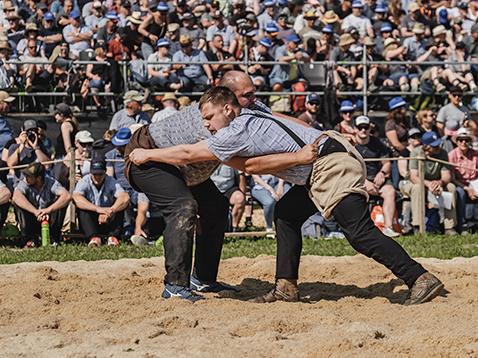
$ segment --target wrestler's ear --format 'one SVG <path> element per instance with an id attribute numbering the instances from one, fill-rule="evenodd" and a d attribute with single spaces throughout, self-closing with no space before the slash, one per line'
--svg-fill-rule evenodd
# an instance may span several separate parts
<path id="1" fill-rule="evenodd" d="M 229 104 L 226 103 L 224 106 L 224 112 L 226 116 L 226 117 L 230 119 L 235 117 L 235 113 L 233 107 Z"/>

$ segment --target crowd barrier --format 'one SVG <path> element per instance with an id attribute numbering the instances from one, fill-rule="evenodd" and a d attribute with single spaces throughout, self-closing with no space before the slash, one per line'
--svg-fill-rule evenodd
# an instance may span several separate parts
<path id="1" fill-rule="evenodd" d="M 387 161 L 410 160 L 418 160 L 418 172 L 420 184 L 419 197 L 421 202 L 425 202 L 425 196 L 424 173 L 425 175 L 424 166 L 425 161 L 433 161 L 450 166 L 459 167 L 463 169 L 472 170 L 478 172 L 478 168 L 464 167 L 465 166 L 455 164 L 435 158 L 427 156 L 422 157 L 409 157 L 387 158 L 372 158 L 364 159 L 365 162 Z M 75 165 L 76 161 L 74 148 L 69 152 L 69 158 L 61 160 L 54 160 L 43 162 L 41 164 L 48 165 L 69 161 L 69 174 L 70 194 L 72 194 L 75 186 Z M 73 202 L 70 206 L 70 218 L 72 218 L 70 226 L 70 232 L 76 228 L 76 210 Z M 421 206 L 419 229 L 419 233 L 425 233 L 425 205 Z M 225 236 L 235 237 L 242 236 L 261 236 L 267 232 L 252 232 L 246 233 L 240 232 L 242 233 L 229 233 Z M 27 167 L 29 165 L 18 165 L 14 166 L 0 168 L 0 171 L 19 169 Z M 107 159 L 106 162 L 120 162 L 124 159 Z"/>

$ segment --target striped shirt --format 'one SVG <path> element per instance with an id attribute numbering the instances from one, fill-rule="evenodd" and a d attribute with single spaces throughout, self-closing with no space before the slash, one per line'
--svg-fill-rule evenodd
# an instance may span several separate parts
<path id="1" fill-rule="evenodd" d="M 298 151 L 300 147 L 295 141 L 287 132 L 271 119 L 264 117 L 265 113 L 262 111 L 243 109 L 240 115 L 233 120 L 229 126 L 221 129 L 213 136 L 208 138 L 207 141 L 209 150 L 221 161 L 227 161 L 236 156 L 243 157 L 252 157 L 273 154 Z M 288 182 L 300 185 L 305 185 L 312 169 L 312 164 L 293 167 L 274 174 Z M 300 124 L 284 119 L 275 117 L 275 119 L 283 123 L 307 144 L 313 143 L 322 132 L 314 128 L 304 126 Z"/>

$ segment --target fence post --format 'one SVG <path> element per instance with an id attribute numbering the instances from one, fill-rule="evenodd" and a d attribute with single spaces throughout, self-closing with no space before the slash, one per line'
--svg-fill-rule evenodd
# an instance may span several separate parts
<path id="1" fill-rule="evenodd" d="M 75 187 L 76 171 L 76 162 L 75 147 L 71 148 L 70 147 L 70 152 L 69 175 L 69 191 L 70 195 L 72 195 Z M 76 210 L 73 200 L 70 205 L 70 233 L 74 230 L 76 229 Z"/>
<path id="2" fill-rule="evenodd" d="M 368 78 L 367 59 L 367 55 L 366 46 L 364 46 L 363 49 L 363 59 L 362 57 L 363 63 L 363 78 L 364 82 L 363 89 L 363 114 L 367 116 L 368 110 L 368 102 L 367 98 L 368 86 Z"/>
<path id="3" fill-rule="evenodd" d="M 425 158 L 419 158 L 418 161 L 418 165 L 419 185 L 420 183 L 419 192 L 419 199 L 420 205 L 419 220 L 420 218 L 419 227 L 419 232 L 422 234 L 426 233 L 425 232 L 425 216 L 426 212 L 425 207 L 426 204 L 425 199 L 425 182 L 424 175 L 425 173 L 424 168 L 424 164 Z"/>

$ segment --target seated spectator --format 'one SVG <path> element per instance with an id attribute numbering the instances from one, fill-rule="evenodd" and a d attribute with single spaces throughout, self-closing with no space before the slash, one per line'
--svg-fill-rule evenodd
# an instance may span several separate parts
<path id="1" fill-rule="evenodd" d="M 362 14 L 363 5 L 361 0 L 354 0 L 352 3 L 352 13 L 344 18 L 341 26 L 342 30 L 346 30 L 351 27 L 355 27 L 359 32 L 361 38 L 366 37 L 364 36 L 374 37 L 373 29 L 370 21 L 367 17 Z"/>
<path id="2" fill-rule="evenodd" d="M 462 64 L 454 64 L 446 65 L 447 68 L 451 69 L 453 73 L 452 82 L 453 85 L 458 87 L 464 91 L 467 91 L 468 89 L 473 92 L 477 92 L 477 87 L 472 73 L 470 64 L 460 63 Z M 467 61 L 472 62 L 471 58 L 466 52 L 466 47 L 465 43 L 460 41 L 456 43 L 456 48 L 451 54 L 448 59 L 451 62 L 465 62 Z"/>
<path id="3" fill-rule="evenodd" d="M 75 182 L 78 182 L 79 180 L 90 172 L 90 167 L 92 155 L 92 146 L 94 142 L 94 139 L 89 131 L 83 130 L 76 133 L 75 138 L 75 168 L 76 178 Z"/>
<path id="4" fill-rule="evenodd" d="M 214 20 L 214 25 L 209 27 L 206 34 L 206 40 L 208 43 L 210 48 L 213 47 L 212 44 L 215 35 L 221 35 L 223 42 L 223 50 L 230 54 L 234 54 L 236 49 L 237 43 L 237 34 L 234 27 L 229 25 L 225 24 L 223 15 L 221 11 L 219 10 L 213 12 L 212 16 Z"/>
<path id="5" fill-rule="evenodd" d="M 102 1 L 97 0 L 93 1 L 92 6 L 90 11 L 90 15 L 84 17 L 84 21 L 85 25 L 89 27 L 94 34 L 97 33 L 98 29 L 104 26 L 106 22 L 106 18 L 103 15 L 103 11 L 101 2 Z"/>
<path id="6" fill-rule="evenodd" d="M 217 187 L 220 192 L 228 199 L 229 204 L 232 208 L 231 212 L 232 216 L 230 226 L 233 232 L 238 231 L 239 225 L 240 222 L 245 209 L 245 194 L 247 189 L 246 185 L 246 181 L 244 173 L 238 171 L 228 166 L 221 164 L 212 175 L 211 179 Z"/>
<path id="7" fill-rule="evenodd" d="M 416 118 L 418 123 L 418 128 L 423 135 L 426 132 L 433 131 L 437 133 L 439 133 L 438 127 L 436 125 L 436 115 L 434 111 L 430 109 L 424 109 L 417 112 Z"/>
<path id="8" fill-rule="evenodd" d="M 391 175 L 391 162 L 385 159 L 381 162 L 366 162 L 367 174 L 365 182 L 365 186 L 369 195 L 380 197 L 383 199 L 384 228 L 381 230 L 384 234 L 390 237 L 398 237 L 400 234 L 393 230 L 393 221 L 396 212 L 395 195 L 395 190 L 390 179 Z M 361 154 L 364 159 L 375 158 L 387 158 L 390 154 L 389 150 L 377 137 L 371 136 L 371 126 L 370 119 L 366 116 L 360 116 L 355 119 L 356 134 L 355 143 L 356 150 Z"/>
<path id="9" fill-rule="evenodd" d="M 151 120 L 152 123 L 159 121 L 177 112 L 178 110 L 179 105 L 178 100 L 174 94 L 170 93 L 166 93 L 161 100 L 162 105 L 163 109 L 159 111 L 154 114 Z"/>
<path id="10" fill-rule="evenodd" d="M 39 140 L 42 145 L 45 149 L 45 154 L 47 154 L 51 160 L 54 156 L 55 151 L 53 141 L 48 137 L 47 132 L 47 125 L 45 121 L 43 120 L 38 120 L 37 123 L 38 132 Z"/>
<path id="11" fill-rule="evenodd" d="M 50 159 L 47 154 L 47 150 L 43 146 L 38 135 L 38 128 L 36 120 L 25 120 L 22 126 L 22 130 L 17 139 L 17 143 L 12 144 L 9 148 L 7 163 L 8 166 L 13 166 L 32 163 L 36 161 L 43 162 L 47 161 Z M 17 177 L 21 174 L 17 169 L 16 173 Z"/>
<path id="12" fill-rule="evenodd" d="M 409 74 L 407 66 L 399 64 L 388 65 L 389 77 L 383 81 L 383 85 L 391 87 L 400 88 L 401 92 L 406 92 L 410 90 L 412 85 L 413 89 L 417 89 L 419 84 L 418 76 Z M 384 43 L 384 49 L 382 54 L 385 61 L 405 61 L 405 57 L 407 49 L 405 46 L 399 44 L 397 40 L 393 38 L 387 38 Z"/>
<path id="13" fill-rule="evenodd" d="M 82 24 L 81 15 L 78 10 L 73 10 L 70 14 L 70 19 L 69 24 L 63 28 L 63 36 L 66 42 L 69 44 L 72 57 L 78 58 L 81 52 L 90 49 L 90 41 L 94 33 L 86 26 Z"/>
<path id="14" fill-rule="evenodd" d="M 116 130 L 106 130 L 102 137 L 94 142 L 93 143 L 93 149 L 92 158 L 104 158 L 107 152 L 111 151 L 111 150 L 115 149 L 115 147 L 111 142 L 116 132 Z M 137 126 L 143 126 L 140 124 L 135 124 L 130 127 Z"/>
<path id="15" fill-rule="evenodd" d="M 3 151 L 7 143 L 11 142 L 13 138 L 13 132 L 9 121 L 6 116 L 9 112 L 10 108 L 10 104 L 16 99 L 4 91 L 0 91 L 0 151 Z"/>
<path id="16" fill-rule="evenodd" d="M 93 159 L 91 163 L 90 173 L 81 179 L 77 184 L 73 193 L 73 197 L 77 210 L 80 228 L 89 241 L 88 246 L 100 246 L 102 242 L 100 235 L 107 235 L 107 244 L 111 246 L 119 246 L 118 236 L 122 233 L 124 212 L 129 202 L 129 196 L 115 179 L 106 175 L 106 163 L 104 159 Z"/>
<path id="17" fill-rule="evenodd" d="M 25 85 L 25 91 L 30 92 L 34 86 L 44 86 L 49 83 L 50 73 L 46 69 L 46 65 L 41 63 L 47 61 L 46 57 L 42 56 L 39 52 L 36 40 L 29 39 L 27 43 L 27 50 L 24 54 L 20 56 L 19 60 L 27 63 L 21 65 L 18 73 L 22 78 Z"/>
<path id="18" fill-rule="evenodd" d="M 406 116 L 406 109 L 407 103 L 402 97 L 393 97 L 388 103 L 388 108 L 389 110 L 385 124 L 385 133 L 394 157 L 402 156 L 407 157 L 409 153 L 406 148 L 407 144 L 407 133 L 409 129 Z"/>
<path id="19" fill-rule="evenodd" d="M 453 182 L 456 186 L 457 198 L 457 215 L 458 221 L 457 230 L 461 232 L 466 229 L 466 221 L 473 218 L 473 211 L 467 213 L 467 203 L 473 203 L 473 206 L 478 205 L 478 193 L 470 186 L 470 182 L 478 179 L 478 174 L 476 170 L 478 167 L 478 152 L 471 148 L 472 136 L 467 128 L 462 127 L 458 131 L 456 137 L 457 147 L 448 153 L 448 159 L 450 163 L 457 165 L 452 167 Z"/>
<path id="20" fill-rule="evenodd" d="M 13 193 L 12 201 L 15 208 L 22 236 L 28 246 L 38 246 L 41 232 L 41 223 L 45 220 L 49 222 L 51 239 L 52 243 L 59 244 L 61 240 L 61 230 L 66 208 L 70 201 L 71 197 L 67 190 L 56 180 L 46 175 L 44 166 L 39 163 L 33 163 L 23 170 L 24 180 L 18 182 Z"/>
<path id="21" fill-rule="evenodd" d="M 444 209 L 444 223 L 445 235 L 456 235 L 455 227 L 457 226 L 456 207 L 456 203 L 455 196 L 456 188 L 452 181 L 452 176 L 448 167 L 442 163 L 426 160 L 424 164 L 425 189 L 435 195 L 439 195 L 444 191 L 450 192 L 453 196 L 451 209 Z M 411 160 L 409 164 L 410 172 L 410 182 L 405 185 L 401 188 L 402 192 L 411 199 L 412 213 L 412 224 L 416 230 L 420 222 L 420 208 L 426 203 L 420 202 L 420 181 L 418 171 L 418 160 Z M 415 148 L 410 154 L 411 157 L 422 157 L 427 156 L 439 159 L 443 161 L 448 161 L 448 154 L 440 147 L 442 141 L 436 132 L 426 132 L 421 138 L 422 146 Z"/>
<path id="22" fill-rule="evenodd" d="M 30 40 L 36 44 L 36 51 L 41 57 L 45 57 L 45 50 L 44 45 L 42 41 L 38 39 L 38 28 L 36 23 L 27 23 L 25 27 L 25 37 L 18 42 L 16 49 L 18 55 L 28 55 L 28 48 Z"/>
<path id="23" fill-rule="evenodd" d="M 0 40 L 0 62 L 4 64 L 0 68 L 0 89 L 9 90 L 15 83 L 16 81 L 17 65 L 6 63 L 10 60 L 10 56 L 12 52 L 12 49 L 9 43 L 6 39 Z"/>
<path id="24" fill-rule="evenodd" d="M 175 53 L 172 59 L 173 63 L 182 62 L 193 62 L 193 64 L 173 64 L 173 69 L 176 69 L 182 85 L 182 89 L 186 91 L 197 90 L 203 90 L 208 85 L 214 82 L 213 74 L 210 65 L 207 64 L 207 58 L 204 52 L 200 50 L 193 49 L 192 45 L 192 41 L 190 37 L 184 35 L 180 38 L 179 42 L 181 46 L 181 50 Z"/>
<path id="25" fill-rule="evenodd" d="M 292 85 L 300 79 L 300 73 L 297 61 L 304 61 L 309 57 L 307 53 L 298 47 L 301 40 L 294 32 L 285 38 L 285 44 L 277 48 L 275 56 L 276 61 L 289 63 L 284 65 L 280 64 L 274 65 L 269 77 L 270 84 L 272 91 L 279 92 L 285 89 L 290 89 Z"/>
<path id="26" fill-rule="evenodd" d="M 154 62 L 171 62 L 171 58 L 169 54 L 170 46 L 169 40 L 162 38 L 157 41 L 156 45 L 157 51 L 152 54 L 148 57 L 148 62 L 147 66 L 149 79 L 149 85 L 155 89 L 157 88 L 163 90 L 177 90 L 181 88 L 181 84 L 175 70 L 174 71 L 171 64 L 154 64 Z"/>
<path id="27" fill-rule="evenodd" d="M 136 245 L 143 243 L 143 244 L 147 243 L 148 238 L 150 240 L 162 234 L 164 230 L 165 226 L 164 218 L 162 216 L 158 208 L 150 207 L 150 201 L 144 193 L 139 193 L 138 196 L 137 212 L 136 214 L 134 236 L 131 237 L 131 241 Z M 138 240 L 138 236 L 143 239 Z"/>
<path id="28" fill-rule="evenodd" d="M 92 97 L 95 104 L 98 108 L 98 110 L 106 110 L 101 99 L 97 94 L 104 91 L 110 92 L 111 85 L 110 72 L 108 68 L 109 63 L 107 61 L 105 49 L 99 45 L 95 50 L 95 56 L 94 60 L 98 63 L 90 63 L 86 65 L 86 78 L 80 91 L 84 99 L 86 99 L 90 91 L 94 94 Z"/>
<path id="29" fill-rule="evenodd" d="M 438 130 L 439 130 L 441 135 L 444 135 L 444 130 L 448 122 L 452 121 L 457 122 L 459 126 L 462 126 L 464 121 L 468 116 L 469 112 L 467 108 L 462 104 L 463 91 L 458 87 L 451 87 L 448 93 L 448 98 L 449 102 L 446 106 L 441 107 L 436 118 Z"/>
<path id="30" fill-rule="evenodd" d="M 353 115 L 355 108 L 352 102 L 348 100 L 342 101 L 339 109 L 340 117 L 341 121 L 337 125 L 336 130 L 349 140 L 353 145 L 355 142 L 355 130 L 354 126 Z"/>
<path id="31" fill-rule="evenodd" d="M 273 226 L 274 220 L 274 211 L 276 203 L 287 192 L 290 187 L 290 185 L 286 183 L 281 179 L 279 179 L 271 175 L 252 175 L 254 182 L 251 192 L 252 197 L 260 203 L 263 208 L 266 225 L 267 237 L 274 237 L 274 230 Z"/>
<path id="32" fill-rule="evenodd" d="M 354 61 L 354 56 L 350 49 L 352 45 L 356 43 L 355 39 L 348 33 L 345 33 L 340 36 L 339 46 L 333 49 L 330 56 L 330 61 Z M 357 71 L 356 66 L 350 65 L 341 65 L 337 66 L 334 72 L 334 78 L 336 82 L 338 88 L 340 89 L 347 85 L 354 86 L 357 75 Z"/>
<path id="33" fill-rule="evenodd" d="M 11 190 L 11 186 L 7 178 L 8 170 L 2 170 L 0 173 L 0 230 L 2 229 L 7 219 L 8 213 L 10 206 Z M 6 168 L 6 162 L 0 160 L 0 168 Z"/>
<path id="34" fill-rule="evenodd" d="M 144 124 L 149 124 L 150 122 L 149 118 L 145 113 L 141 111 L 142 106 L 141 104 L 145 98 L 141 93 L 135 90 L 132 90 L 125 93 L 123 98 L 125 107 L 114 114 L 109 127 L 110 130 L 117 130 L 120 128 L 124 128 L 128 127 L 133 124 L 137 123 Z"/>
<path id="35" fill-rule="evenodd" d="M 298 119 L 306 123 L 315 128 L 319 129 L 324 130 L 323 123 L 319 116 L 320 96 L 314 93 L 312 93 L 306 97 L 306 103 L 305 105 L 306 111 L 299 116 Z"/>
<path id="36" fill-rule="evenodd" d="M 114 178 L 128 194 L 130 198 L 129 204 L 125 211 L 124 224 L 123 222 L 124 236 L 128 237 L 132 234 L 134 226 L 134 210 L 138 202 L 138 194 L 131 186 L 124 173 L 125 166 L 124 159 L 124 154 L 125 148 L 131 138 L 132 132 L 129 128 L 120 128 L 115 134 L 112 139 L 112 143 L 115 148 L 106 153 L 105 157 L 107 161 L 106 170 L 106 174 Z"/>
<path id="37" fill-rule="evenodd" d="M 210 49 L 206 52 L 206 56 L 209 61 L 222 62 L 220 61 L 234 60 L 231 54 L 224 49 L 224 42 L 223 37 L 220 33 L 216 33 L 213 37 L 209 44 Z M 211 68 L 213 72 L 213 76 L 215 80 L 216 85 L 220 79 L 226 71 L 234 69 L 234 65 L 224 64 L 210 64 Z"/>
<path id="38" fill-rule="evenodd" d="M 63 38 L 60 28 L 57 26 L 54 15 L 50 12 L 44 13 L 44 15 L 40 25 L 37 39 L 43 42 L 44 46 L 44 53 L 46 57 L 50 57 L 52 54 L 56 46 L 60 44 Z"/>
<path id="39" fill-rule="evenodd" d="M 195 16 L 189 12 L 187 12 L 182 15 L 181 20 L 181 25 L 179 28 L 179 37 L 184 35 L 190 37 L 192 41 L 193 47 L 200 50 L 204 50 L 207 48 L 206 35 L 205 29 L 208 29 L 197 25 L 195 20 Z M 168 26 L 168 32 L 169 30 L 169 24 Z"/>

